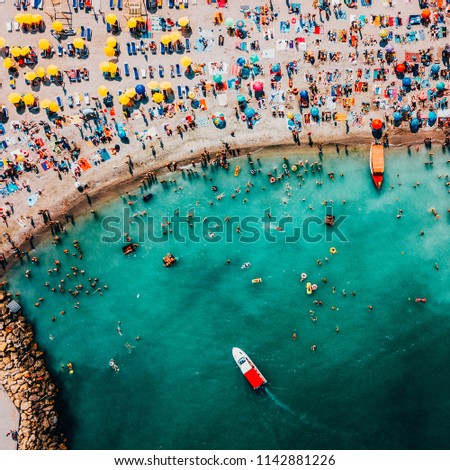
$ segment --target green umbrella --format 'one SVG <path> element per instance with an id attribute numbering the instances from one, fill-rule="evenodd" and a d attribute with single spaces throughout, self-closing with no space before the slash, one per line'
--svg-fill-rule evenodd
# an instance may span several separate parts
<path id="1" fill-rule="evenodd" d="M 234 26 L 234 22 L 235 23 L 233 18 L 230 17 L 225 20 L 225 26 L 228 28 L 230 28 Z"/>
<path id="2" fill-rule="evenodd" d="M 250 58 L 251 63 L 255 63 L 259 61 L 259 59 L 258 55 L 254 54 L 255 55 L 251 55 Z"/>
<path id="3" fill-rule="evenodd" d="M 442 91 L 446 89 L 445 83 L 443 82 L 439 82 L 436 84 L 436 88 L 438 91 Z"/>
<path id="4" fill-rule="evenodd" d="M 218 74 L 217 74 L 213 76 L 213 81 L 216 83 L 221 83 L 222 81 L 222 75 Z"/>

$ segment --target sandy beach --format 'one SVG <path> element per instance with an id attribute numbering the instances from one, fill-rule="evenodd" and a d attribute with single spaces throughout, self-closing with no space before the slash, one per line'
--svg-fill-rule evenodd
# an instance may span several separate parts
<path id="1" fill-rule="evenodd" d="M 402 104 L 418 101 L 419 83 L 405 93 L 402 103 L 395 97 L 389 97 L 386 90 L 390 86 L 400 91 L 403 79 L 395 71 L 396 64 L 403 63 L 406 53 L 418 53 L 431 46 L 432 59 L 427 67 L 419 66 L 419 76 L 428 80 L 430 64 L 439 62 L 447 39 L 436 37 L 423 22 L 409 24 L 410 15 L 422 15 L 416 2 L 400 0 L 367 7 L 358 3 L 354 9 L 331 1 L 329 20 L 325 19 L 326 11 L 319 12 L 315 3 L 301 6 L 301 16 L 291 13 L 284 2 L 273 2 L 268 25 L 257 28 L 248 11 L 231 4 L 223 8 L 201 2 L 182 9 L 163 8 L 147 14 L 154 27 L 157 16 L 176 20 L 186 15 L 190 18 L 192 52 L 127 55 L 127 42 L 136 38 L 130 36 L 126 10 L 114 10 L 122 31 L 115 36 L 122 52 L 114 60 L 121 70 L 125 62 L 132 68 L 162 65 L 175 93 L 178 86 L 188 85 L 201 98 L 201 81 L 213 85 L 213 66 L 220 61 L 223 84 L 232 77 L 232 69 L 240 56 L 248 60 L 253 51 L 236 49 L 238 39 L 229 35 L 225 23 L 213 25 L 214 16 L 221 12 L 222 18 L 245 19 L 246 43 L 259 42 L 256 53 L 265 74 L 254 77 L 264 83 L 265 99 L 257 100 L 251 88 L 252 79 L 240 82 L 240 90 L 228 87 L 217 94 L 213 86 L 208 85 L 204 100 L 207 109 L 191 108 L 185 95 L 177 103 L 176 111 L 166 109 L 163 115 L 150 119 L 150 109 L 158 106 L 150 100 L 147 104 L 136 103 L 126 119 L 122 117 L 122 107 L 117 101 L 118 92 L 148 81 L 149 77 L 136 79 L 122 75 L 120 80 L 105 80 L 98 65 L 106 59 L 103 49 L 108 37 L 106 17 L 110 12 L 105 0 L 94 3 L 94 9 L 74 11 L 68 4 L 72 27 L 78 37 L 81 27 L 92 29 L 92 40 L 85 43 L 90 53 L 87 59 L 70 58 L 64 53 L 60 58 L 57 53 L 50 59 L 39 58 L 38 65 L 56 64 L 62 72 L 77 66 L 89 69 L 89 81 L 69 82 L 64 72 L 64 85 L 45 84 L 32 91 L 39 100 L 62 98 L 65 107 L 57 112 L 67 119 L 59 129 L 52 121 L 50 137 L 46 139 L 41 129 L 32 137 L 23 133 L 20 120 L 49 122 L 44 109 L 36 115 L 26 109 L 19 115 L 8 99 L 9 92 L 28 93 L 30 89 L 23 77 L 29 67 L 20 67 L 14 90 L 8 88 L 8 69 L 1 68 L 3 105 L 9 109 L 9 121 L 4 124 L 10 144 L 0 155 L 7 162 L 12 153 L 29 149 L 29 160 L 39 168 L 39 173 L 21 172 L 17 191 L 4 195 L 0 206 L 11 214 L 4 219 L 2 253 L 10 260 L 15 245 L 29 252 L 30 244 L 27 238 L 34 233 L 33 245 L 51 232 L 38 213 L 48 210 L 53 220 L 65 225 L 64 213 L 76 216 L 137 185 L 146 173 L 165 167 L 169 161 L 191 162 L 206 148 L 213 154 L 221 150 L 225 141 L 233 149 L 239 149 L 241 154 L 266 146 L 271 146 L 296 145 L 286 115 L 299 113 L 298 90 L 308 89 L 312 79 L 318 90 L 317 97 L 325 99 L 321 109 L 323 120 L 307 123 L 313 104 L 302 110 L 303 121 L 298 133 L 301 146 L 308 148 L 308 139 L 312 138 L 311 153 L 317 154 L 316 144 L 342 145 L 368 144 L 374 141 L 370 121 L 379 118 L 389 132 L 389 145 L 420 145 L 426 136 L 443 143 L 445 137 L 442 129 L 426 125 L 416 134 L 411 134 L 407 121 L 398 127 L 393 125 L 392 112 Z M 76 127 L 82 109 L 89 105 L 70 108 L 65 100 L 68 95 L 89 92 L 93 109 L 98 87 L 106 85 L 114 99 L 115 121 L 101 99 L 97 100 L 99 113 L 112 131 L 112 140 L 106 145 L 95 146 L 89 138 L 91 124 Z M 31 46 L 39 53 L 38 41 L 46 37 L 56 50 L 58 43 L 49 31 L 56 17 L 44 2 L 44 11 L 29 9 L 30 13 L 42 13 L 46 32 L 35 34 L 3 30 L 7 46 Z M 39 155 L 27 144 L 38 137 L 42 138 L 45 149 L 55 148 L 55 162 L 67 161 L 70 168 L 66 173 L 42 168 Z M 345 105 L 343 96 L 328 102 L 336 85 L 353 85 L 361 80 L 358 73 L 366 68 L 369 72 L 366 92 L 351 93 L 349 107 Z M 202 73 L 193 77 L 169 77 L 170 65 L 179 64 L 182 55 L 190 55 L 194 64 L 204 64 Z M 249 104 L 258 110 L 258 118 L 250 129 L 237 110 L 236 91 L 246 96 Z M 79 157 L 91 162 L 87 171 L 73 171 L 77 164 L 66 149 L 54 146 L 53 141 L 63 138 L 80 148 Z M 365 20 L 360 31 L 361 39 L 372 38 L 368 46 L 344 44 L 342 34 L 350 35 L 351 21 L 361 21 Z M 380 44 L 380 33 L 383 20 L 395 46 L 395 60 L 388 65 L 384 59 L 386 44 Z M 446 27 L 446 11 L 430 2 L 433 15 L 431 25 Z M 317 57 L 323 48 L 327 52 L 341 52 L 339 61 L 309 61 L 308 54 Z M 13 20 L 18 11 L 11 2 L 2 6 L 1 25 Z M 97 149 L 110 149 L 119 144 L 121 148 L 107 161 L 98 162 Z M 185 125 L 181 134 L 167 135 L 167 124 L 173 129 L 185 124 L 188 116 L 198 124 L 191 129 Z M 271 81 L 271 66 L 281 63 L 281 78 L 277 84 Z M 373 71 L 385 66 L 389 73 L 385 81 L 375 81 Z M 381 57 L 369 65 L 364 50 L 381 50 Z M 118 136 L 117 123 L 126 125 L 129 142 L 124 144 Z M 214 125 L 212 116 L 222 112 L 227 125 L 222 130 Z M 320 77 L 337 70 L 342 73 L 337 82 L 326 82 Z M 291 61 L 298 61 L 298 69 L 289 79 L 284 68 Z M 158 46 L 163 33 L 156 26 L 145 43 L 153 39 Z M 438 98 L 416 105 L 425 112 Z M 299 31 L 295 29 L 303 20 L 315 27 Z M 417 30 L 417 39 L 405 43 L 402 38 Z M 209 45 L 201 51 L 200 37 L 209 38 Z M 340 39 L 335 42 L 326 34 L 338 31 Z M 295 48 L 288 47 L 287 41 L 299 37 Z M 281 94 L 282 98 L 274 114 L 274 100 Z M 64 47 L 75 38 L 70 36 L 60 42 Z M 440 77 L 430 78 L 432 90 Z M 335 113 L 347 115 L 347 119 L 338 118 Z M 217 45 L 221 34 L 225 45 Z M 81 194 L 75 185 L 85 186 Z M 446 91 L 438 97 L 446 100 Z M 31 195 L 34 200 L 32 205 L 28 202 Z M 394 42 L 394 34 L 401 38 Z M 13 123 L 20 123 L 16 131 Z M 327 123 L 327 112 L 332 118 Z M 131 158 L 132 170 L 127 156 Z"/>

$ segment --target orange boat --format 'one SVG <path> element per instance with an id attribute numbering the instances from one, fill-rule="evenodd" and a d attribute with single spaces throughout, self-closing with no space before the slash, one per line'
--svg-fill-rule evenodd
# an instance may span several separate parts
<path id="1" fill-rule="evenodd" d="M 380 189 L 383 181 L 384 175 L 384 149 L 383 145 L 377 143 L 373 143 L 371 147 L 370 154 L 370 168 L 373 181 L 378 190 Z"/>

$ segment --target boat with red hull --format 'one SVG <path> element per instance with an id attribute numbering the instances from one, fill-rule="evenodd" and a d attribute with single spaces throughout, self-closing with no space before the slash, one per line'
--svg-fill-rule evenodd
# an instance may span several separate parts
<path id="1" fill-rule="evenodd" d="M 232 354 L 234 359 L 236 363 L 239 367 L 242 373 L 255 391 L 263 387 L 267 382 L 265 378 L 258 369 L 245 352 L 235 346 L 232 350 Z"/>
<path id="2" fill-rule="evenodd" d="M 371 147 L 370 154 L 370 168 L 373 181 L 377 189 L 380 189 L 383 181 L 384 175 L 384 149 L 383 145 L 377 143 L 373 143 Z"/>

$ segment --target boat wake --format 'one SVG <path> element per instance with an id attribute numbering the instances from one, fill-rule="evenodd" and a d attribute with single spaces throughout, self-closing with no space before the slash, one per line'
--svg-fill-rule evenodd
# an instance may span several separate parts
<path id="1" fill-rule="evenodd" d="M 281 408 L 288 413 L 293 416 L 296 416 L 296 413 L 287 405 L 282 402 L 266 387 L 265 390 L 267 395 L 277 406 Z"/>

